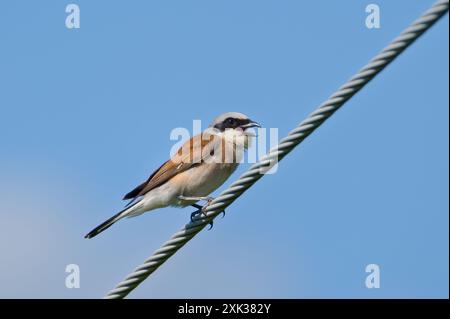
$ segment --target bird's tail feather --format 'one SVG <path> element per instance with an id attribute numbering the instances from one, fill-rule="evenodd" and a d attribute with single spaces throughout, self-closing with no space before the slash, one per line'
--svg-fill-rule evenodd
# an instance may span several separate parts
<path id="1" fill-rule="evenodd" d="M 89 239 L 94 237 L 97 235 L 110 227 L 119 220 L 125 217 L 133 211 L 134 211 L 135 206 L 140 203 L 138 202 L 137 202 L 132 205 L 124 208 L 124 209 L 107 220 L 90 231 L 86 236 L 84 237 Z"/>

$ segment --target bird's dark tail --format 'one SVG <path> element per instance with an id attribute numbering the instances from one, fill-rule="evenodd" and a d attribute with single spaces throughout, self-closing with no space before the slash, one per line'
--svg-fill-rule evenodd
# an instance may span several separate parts
<path id="1" fill-rule="evenodd" d="M 134 206 L 140 202 L 137 202 L 132 205 L 127 207 L 104 222 L 95 228 L 83 237 L 89 239 L 94 237 L 105 230 L 112 226 L 114 223 L 123 218 L 127 216 L 128 211 L 131 211 Z"/>

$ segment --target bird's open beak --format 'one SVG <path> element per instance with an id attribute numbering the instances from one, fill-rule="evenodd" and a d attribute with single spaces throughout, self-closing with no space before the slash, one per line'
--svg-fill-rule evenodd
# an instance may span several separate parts
<path id="1" fill-rule="evenodd" d="M 256 128 L 261 128 L 261 125 L 258 123 L 254 121 L 250 120 L 250 122 L 241 126 L 242 129 L 245 130 L 249 128 L 258 127 Z"/>
<path id="2" fill-rule="evenodd" d="M 249 130 L 249 131 L 246 129 L 253 128 L 261 128 L 261 125 L 258 123 L 254 121 L 250 120 L 249 123 L 245 124 L 240 126 L 243 131 L 244 131 L 247 136 L 251 136 L 256 137 L 257 135 L 254 130 Z"/>

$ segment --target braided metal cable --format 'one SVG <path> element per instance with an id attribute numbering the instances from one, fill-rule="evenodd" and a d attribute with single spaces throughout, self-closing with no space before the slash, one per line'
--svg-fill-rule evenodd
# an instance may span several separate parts
<path id="1" fill-rule="evenodd" d="M 416 21 L 406 29 L 383 50 L 335 93 L 322 104 L 273 148 L 247 171 L 242 175 L 215 199 L 203 209 L 205 213 L 186 225 L 169 240 L 149 258 L 107 294 L 105 298 L 110 299 L 124 298 L 160 266 L 215 218 L 219 214 L 257 181 L 272 167 L 308 136 L 345 103 L 371 80 L 446 13 L 449 8 L 449 0 L 439 0 Z"/>

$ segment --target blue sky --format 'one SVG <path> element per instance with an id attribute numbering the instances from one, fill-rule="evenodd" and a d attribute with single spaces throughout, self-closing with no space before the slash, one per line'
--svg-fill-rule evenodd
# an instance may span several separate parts
<path id="1" fill-rule="evenodd" d="M 81 8 L 81 29 L 70 30 L 65 27 L 65 1 L 10 1 L 1 5 L 0 16 L 0 206 L 0 297 L 98 298 L 110 289 L 188 221 L 191 210 L 170 208 L 122 221 L 91 241 L 83 238 L 86 232 L 122 208 L 121 197 L 166 160 L 173 142 L 168 137 L 174 127 L 191 127 L 193 118 L 208 122 L 225 111 L 242 111 L 266 127 L 278 128 L 283 137 L 430 5 L 433 1 L 376 1 L 381 10 L 381 29 L 369 30 L 364 25 L 366 1 L 75 1 Z M 226 218 L 217 220 L 212 231 L 203 231 L 129 296 L 135 298 L 245 297 L 302 298 L 448 298 L 449 249 L 448 48 L 448 16 L 445 17 L 293 152 L 281 162 L 277 173 L 263 178 L 227 210 Z M 365 288 L 365 266 L 374 263 L 381 267 L 381 288 Z M 65 266 L 74 263 L 81 267 L 80 289 L 65 288 Z M 249 166 L 245 163 L 222 189 Z"/>

